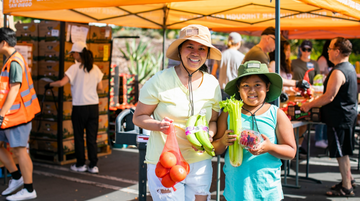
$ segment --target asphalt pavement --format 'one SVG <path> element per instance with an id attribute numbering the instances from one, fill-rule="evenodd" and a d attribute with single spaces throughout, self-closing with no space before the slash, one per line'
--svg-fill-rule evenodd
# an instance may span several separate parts
<path id="1" fill-rule="evenodd" d="M 100 174 L 82 173 L 78 173 L 74 172 L 69 169 L 71 164 L 65 165 L 50 164 L 34 162 L 34 187 L 38 196 L 34 201 L 119 201 L 138 200 L 138 170 L 139 154 L 137 148 L 115 149 L 115 147 L 110 155 L 100 157 L 98 164 Z M 343 200 L 360 200 L 360 172 L 358 168 L 357 160 L 358 156 L 358 148 L 355 155 L 351 157 L 352 174 L 359 185 L 354 191 L 356 196 L 352 198 L 334 198 L 325 196 L 325 192 L 330 189 L 330 186 L 340 181 L 340 175 L 337 164 L 336 159 L 331 159 L 326 156 L 326 150 L 314 147 L 314 140 L 311 141 L 309 177 L 320 180 L 322 184 L 309 180 L 301 179 L 299 181 L 300 188 L 295 188 L 283 187 L 285 200 L 315 200 L 317 201 L 330 200 L 338 201 Z M 213 157 L 213 164 L 214 169 L 213 182 L 211 188 L 211 200 L 216 200 L 216 185 L 215 174 L 217 170 L 216 166 L 217 162 L 216 157 Z M 300 155 L 299 176 L 305 176 L 306 159 L 306 155 Z M 290 175 L 295 175 L 295 160 L 290 161 Z M 224 186 L 224 173 L 221 174 L 221 194 Z M 4 190 L 6 186 L 0 177 L 0 191 Z M 291 177 L 287 180 L 289 184 L 294 184 L 295 180 Z M 148 193 L 147 200 L 152 201 L 151 197 Z M 4 196 L 1 196 L 0 201 L 6 200 Z M 225 200 L 222 194 L 219 200 Z M 311 137 L 315 137 L 313 131 Z"/>

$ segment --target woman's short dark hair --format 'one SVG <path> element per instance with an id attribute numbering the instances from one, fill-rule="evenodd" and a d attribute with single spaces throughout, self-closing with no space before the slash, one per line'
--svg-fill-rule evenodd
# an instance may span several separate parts
<path id="1" fill-rule="evenodd" d="M 15 31 L 14 31 L 11 29 L 7 27 L 4 27 L 0 28 L 0 42 L 5 41 L 9 44 L 9 46 L 13 47 L 15 46 L 17 42 L 16 35 Z"/>
<path id="2" fill-rule="evenodd" d="M 352 45 L 350 41 L 349 40 L 342 37 L 337 37 L 335 38 L 336 42 L 334 43 L 334 47 L 339 49 L 340 53 L 345 56 L 349 56 L 351 53 L 352 49 Z"/>
<path id="3" fill-rule="evenodd" d="M 201 71 L 205 72 L 209 72 L 209 70 L 206 64 L 205 63 L 198 69 Z M 187 41 L 189 40 L 186 40 L 182 42 L 178 47 L 178 51 L 180 60 L 181 60 L 180 49 L 181 49 L 182 45 Z M 207 59 L 208 58 L 210 58 L 210 47 L 208 47 Z M 181 62 L 183 61 L 179 61 Z"/>

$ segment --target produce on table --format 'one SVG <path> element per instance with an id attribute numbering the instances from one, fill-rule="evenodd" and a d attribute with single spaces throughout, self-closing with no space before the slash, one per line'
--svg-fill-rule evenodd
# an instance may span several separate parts
<path id="1" fill-rule="evenodd" d="M 247 129 L 246 129 L 241 132 L 240 142 L 239 140 L 239 142 L 244 148 L 249 149 L 249 148 L 252 149 L 258 148 L 256 147 L 263 141 L 262 137 L 259 132 Z"/>
<path id="2" fill-rule="evenodd" d="M 235 135 L 237 135 L 236 141 L 240 139 L 239 138 L 241 130 L 241 111 L 243 104 L 244 103 L 240 100 L 235 100 L 235 95 L 229 98 L 231 99 L 227 99 L 225 100 L 220 102 L 220 107 L 223 108 L 224 112 L 228 112 L 230 117 L 229 128 L 231 130 L 233 130 Z M 237 167 L 241 165 L 242 164 L 243 156 L 243 149 L 240 145 L 239 143 L 234 143 L 233 145 L 229 146 L 229 154 L 230 162 L 232 166 Z"/>

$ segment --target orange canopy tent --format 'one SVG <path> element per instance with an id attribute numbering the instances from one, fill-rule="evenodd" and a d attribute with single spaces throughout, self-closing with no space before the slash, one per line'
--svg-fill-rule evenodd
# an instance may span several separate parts
<path id="1" fill-rule="evenodd" d="M 204 0 L 200 1 L 172 0 L 134 0 L 130 1 L 120 0 L 110 0 L 106 1 L 90 0 L 85 3 L 81 0 L 62 0 L 42 1 L 24 0 L 20 1 L 10 0 L 3 0 L 3 13 L 11 15 L 45 19 L 86 23 L 93 22 L 112 24 L 123 26 L 162 29 L 179 29 L 189 24 L 201 24 L 210 28 L 214 31 L 235 31 L 251 35 L 259 35 L 264 28 L 275 25 L 275 0 Z M 349 38 L 356 38 L 360 37 L 360 0 L 284 0 L 280 2 L 280 22 L 281 30 L 286 30 L 290 39 L 295 38 L 332 38 L 336 36 L 343 36 Z"/>

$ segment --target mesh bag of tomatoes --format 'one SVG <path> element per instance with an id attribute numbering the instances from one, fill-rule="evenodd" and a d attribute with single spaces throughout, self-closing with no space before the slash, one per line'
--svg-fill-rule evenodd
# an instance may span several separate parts
<path id="1" fill-rule="evenodd" d="M 167 188 L 173 188 L 174 191 L 176 191 L 175 184 L 184 180 L 190 171 L 190 167 L 183 157 L 180 151 L 177 141 L 174 126 L 171 122 L 169 130 L 170 131 L 167 137 L 164 148 L 155 169 L 155 174 L 160 180 L 163 186 Z"/>

